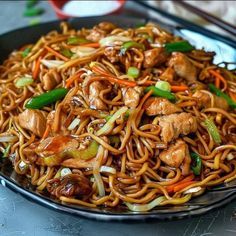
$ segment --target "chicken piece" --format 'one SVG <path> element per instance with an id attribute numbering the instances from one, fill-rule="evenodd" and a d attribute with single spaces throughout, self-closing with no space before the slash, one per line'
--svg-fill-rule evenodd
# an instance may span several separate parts
<path id="1" fill-rule="evenodd" d="M 95 26 L 90 32 L 88 36 L 85 38 L 94 42 L 97 42 L 101 39 L 105 37 L 107 33 L 102 29 L 101 29 L 97 26 Z"/>
<path id="2" fill-rule="evenodd" d="M 184 175 L 188 175 L 190 170 L 191 156 L 190 158 L 189 150 L 187 145 L 183 140 L 179 139 L 166 150 L 162 151 L 159 156 L 162 161 L 167 165 L 171 167 L 178 168 L 181 166 L 183 176 Z"/>
<path id="3" fill-rule="evenodd" d="M 61 165 L 66 167 L 79 169 L 88 168 L 93 168 L 95 160 L 94 158 L 89 160 L 80 159 L 70 158 L 71 159 L 67 159 L 62 162 Z"/>
<path id="4" fill-rule="evenodd" d="M 51 194 L 56 196 L 58 198 L 62 196 L 69 197 L 83 198 L 84 199 L 88 197 L 92 191 L 92 189 L 91 185 L 89 181 L 84 175 L 76 174 L 69 174 L 60 178 L 56 178 L 49 180 L 47 185 L 47 189 Z"/>
<path id="5" fill-rule="evenodd" d="M 174 76 L 175 72 L 173 68 L 172 67 L 168 67 L 160 76 L 160 79 L 165 81 L 172 82 L 174 80 Z"/>
<path id="6" fill-rule="evenodd" d="M 42 77 L 43 89 L 47 91 L 51 90 L 57 86 L 61 81 L 62 80 L 60 75 L 56 70 L 55 68 L 54 68 L 50 70 Z"/>
<path id="7" fill-rule="evenodd" d="M 36 149 L 39 143 L 40 142 L 35 142 L 31 144 L 23 149 L 23 153 L 27 160 L 31 162 L 29 163 L 33 163 L 37 161 L 38 157 L 36 153 L 35 154 L 35 149 Z"/>
<path id="8" fill-rule="evenodd" d="M 77 140 L 69 136 L 57 135 L 59 136 L 50 137 L 40 142 L 40 143 L 35 150 L 36 153 L 40 156 L 46 157 L 54 154 L 61 153 L 67 150 L 74 149 L 78 148 L 79 144 Z"/>
<path id="9" fill-rule="evenodd" d="M 122 90 L 121 88 L 124 102 L 124 104 L 130 108 L 134 108 L 138 106 L 140 99 L 140 97 L 143 91 L 143 88 L 141 87 L 135 86 L 137 87 L 131 88 L 122 88 Z"/>
<path id="10" fill-rule="evenodd" d="M 227 101 L 223 98 L 215 95 L 213 95 L 214 97 L 214 107 L 216 107 L 224 110 L 228 110 L 229 106 Z"/>
<path id="11" fill-rule="evenodd" d="M 144 104 L 145 113 L 149 116 L 164 115 L 169 115 L 177 112 L 181 112 L 183 110 L 172 103 L 168 100 L 164 98 L 156 97 L 150 97 L 152 98 L 148 98 L 146 102 Z"/>
<path id="12" fill-rule="evenodd" d="M 89 98 L 90 108 L 94 109 L 105 110 L 107 109 L 107 107 L 105 103 L 103 102 L 99 96 L 100 92 L 107 88 L 99 81 L 94 81 L 96 82 L 92 82 L 89 87 Z"/>
<path id="13" fill-rule="evenodd" d="M 36 135 L 40 137 L 42 137 L 45 131 L 46 127 L 46 113 L 42 111 L 26 109 L 25 111 L 18 115 L 19 123 L 19 125 L 23 128 L 30 131 Z"/>
<path id="14" fill-rule="evenodd" d="M 107 110 L 107 106 L 106 105 L 99 96 L 100 92 L 103 90 L 107 89 L 109 86 L 107 83 L 98 81 L 90 82 L 92 78 L 93 77 L 88 76 L 84 81 L 82 87 L 83 93 L 89 102 L 89 105 L 91 109 L 106 110 Z"/>
<path id="15" fill-rule="evenodd" d="M 105 32 L 109 33 L 116 28 L 116 25 L 112 24 L 114 23 L 108 22 L 102 22 L 98 24 L 98 27 L 102 30 L 107 31 Z"/>
<path id="16" fill-rule="evenodd" d="M 205 91 L 197 90 L 193 95 L 194 98 L 197 98 L 197 105 L 201 108 L 207 108 L 211 107 L 211 99 L 210 95 L 204 92 Z M 214 99 L 214 103 L 213 107 L 219 108 L 224 110 L 228 110 L 229 106 L 227 102 L 224 98 L 217 96 L 213 94 L 212 95 Z"/>
<path id="17" fill-rule="evenodd" d="M 185 135 L 190 134 L 188 133 L 196 132 L 197 128 L 197 123 L 196 118 L 189 113 L 183 113 L 185 112 L 178 114 L 173 114 L 166 116 L 161 117 L 159 120 L 159 124 L 161 128 L 161 136 L 164 142 L 167 143 L 174 139 L 178 138 L 180 134 Z"/>
<path id="18" fill-rule="evenodd" d="M 106 47 L 104 51 L 104 54 L 111 63 L 114 63 L 119 61 L 120 57 L 120 56 L 117 50 L 113 47 Z"/>
<path id="19" fill-rule="evenodd" d="M 156 65 L 160 65 L 166 61 L 168 56 L 164 50 L 163 48 L 153 48 L 155 49 L 151 49 L 144 52 L 144 65 L 143 63 L 144 68 L 150 68 L 155 66 Z"/>
<path id="20" fill-rule="evenodd" d="M 65 112 L 61 111 L 60 113 L 60 117 L 59 122 L 55 122 L 55 111 L 52 111 L 48 113 L 47 120 L 47 124 L 50 125 L 51 129 L 50 131 L 52 135 L 56 135 L 60 134 L 65 135 L 69 135 L 70 131 L 67 128 L 67 126 L 65 126 L 65 122 L 66 122 L 68 116 Z"/>
<path id="21" fill-rule="evenodd" d="M 182 53 L 176 52 L 177 53 L 172 53 L 172 57 L 169 63 L 171 67 L 175 70 L 175 72 L 178 76 L 183 78 L 190 82 L 195 82 L 193 81 L 197 80 L 197 70 L 196 68 L 188 58 L 187 56 Z"/>

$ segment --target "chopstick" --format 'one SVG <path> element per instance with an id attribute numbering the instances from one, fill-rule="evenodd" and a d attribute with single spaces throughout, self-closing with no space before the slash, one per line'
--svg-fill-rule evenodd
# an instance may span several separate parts
<path id="1" fill-rule="evenodd" d="M 137 4 L 147 9 L 149 9 L 161 15 L 166 18 L 171 20 L 181 25 L 187 29 L 193 31 L 197 32 L 209 37 L 223 42 L 227 44 L 232 46 L 232 47 L 236 48 L 236 42 L 228 37 L 214 32 L 203 27 L 199 26 L 199 25 L 184 19 L 169 13 L 165 11 L 158 8 L 152 6 L 148 4 L 143 1 L 132 1 Z"/>
<path id="2" fill-rule="evenodd" d="M 181 0 L 177 1 L 174 1 L 174 3 L 178 4 L 196 14 L 200 16 L 209 22 L 210 22 L 216 25 L 222 29 L 234 35 L 236 35 L 236 27 L 233 25 L 225 21 L 220 19 L 221 18 L 216 17 L 211 14 L 201 10 L 202 9 L 197 8 L 192 5 Z"/>

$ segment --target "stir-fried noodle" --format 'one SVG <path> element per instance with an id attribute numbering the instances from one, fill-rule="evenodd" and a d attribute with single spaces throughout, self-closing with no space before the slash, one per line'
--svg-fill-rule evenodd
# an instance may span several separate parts
<path id="1" fill-rule="evenodd" d="M 161 29 L 157 25 L 150 24 L 137 28 L 123 29 L 107 22 L 103 22 L 90 29 L 73 30 L 65 23 L 61 23 L 61 32 L 53 31 L 42 37 L 34 44 L 26 45 L 11 54 L 0 67 L 0 148 L 3 158 L 9 158 L 16 172 L 27 177 L 40 193 L 46 192 L 60 201 L 91 207 L 119 207 L 123 205 L 133 211 L 147 211 L 159 205 L 182 204 L 190 200 L 193 196 L 201 194 L 209 187 L 230 181 L 236 178 L 236 115 L 234 111 L 236 107 L 236 73 L 212 64 L 214 53 L 196 49 L 189 43 Z"/>

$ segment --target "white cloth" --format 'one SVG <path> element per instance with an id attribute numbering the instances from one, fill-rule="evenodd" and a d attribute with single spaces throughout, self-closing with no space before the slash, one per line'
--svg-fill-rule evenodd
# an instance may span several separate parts
<path id="1" fill-rule="evenodd" d="M 190 4 L 214 15 L 234 25 L 236 25 L 236 1 L 185 1 Z M 190 11 L 185 9 L 181 6 L 177 4 L 172 1 L 165 1 L 167 0 L 158 1 L 148 0 L 149 4 L 150 4 L 168 12 L 184 18 L 190 21 L 192 21 L 203 26 L 212 30 L 213 31 L 223 34 L 227 34 L 227 32 L 214 25 L 211 24 L 195 14 L 191 13 Z M 148 13 L 153 17 L 157 17 L 157 16 L 152 10 Z"/>

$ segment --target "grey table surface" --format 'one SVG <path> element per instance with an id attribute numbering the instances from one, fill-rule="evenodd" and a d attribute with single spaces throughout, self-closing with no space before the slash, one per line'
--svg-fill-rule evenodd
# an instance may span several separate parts
<path id="1" fill-rule="evenodd" d="M 111 236 L 121 235 L 128 236 L 137 235 L 135 236 L 143 235 L 170 236 L 168 235 L 181 236 L 203 236 L 207 235 L 226 236 L 231 236 L 236 235 L 236 215 L 234 215 L 236 210 L 236 200 L 226 206 L 201 216 L 181 220 L 169 221 L 135 222 L 137 223 L 105 222 L 95 221 L 59 213 L 36 204 L 25 199 L 21 196 L 0 185 L 0 236 L 53 236 L 86 235 L 91 236 L 96 235 Z M 25 5 L 24 1 L 2 1 L 0 3 L 0 20 L 1 24 L 0 29 L 0 34 L 29 24 L 30 20 L 21 16 Z M 55 20 L 56 16 L 46 1 L 39 3 L 46 9 L 46 13 L 40 19 L 41 22 Z M 134 9 L 137 15 L 145 13 L 130 2 L 129 1 L 125 9 L 126 13 L 131 13 Z"/>

